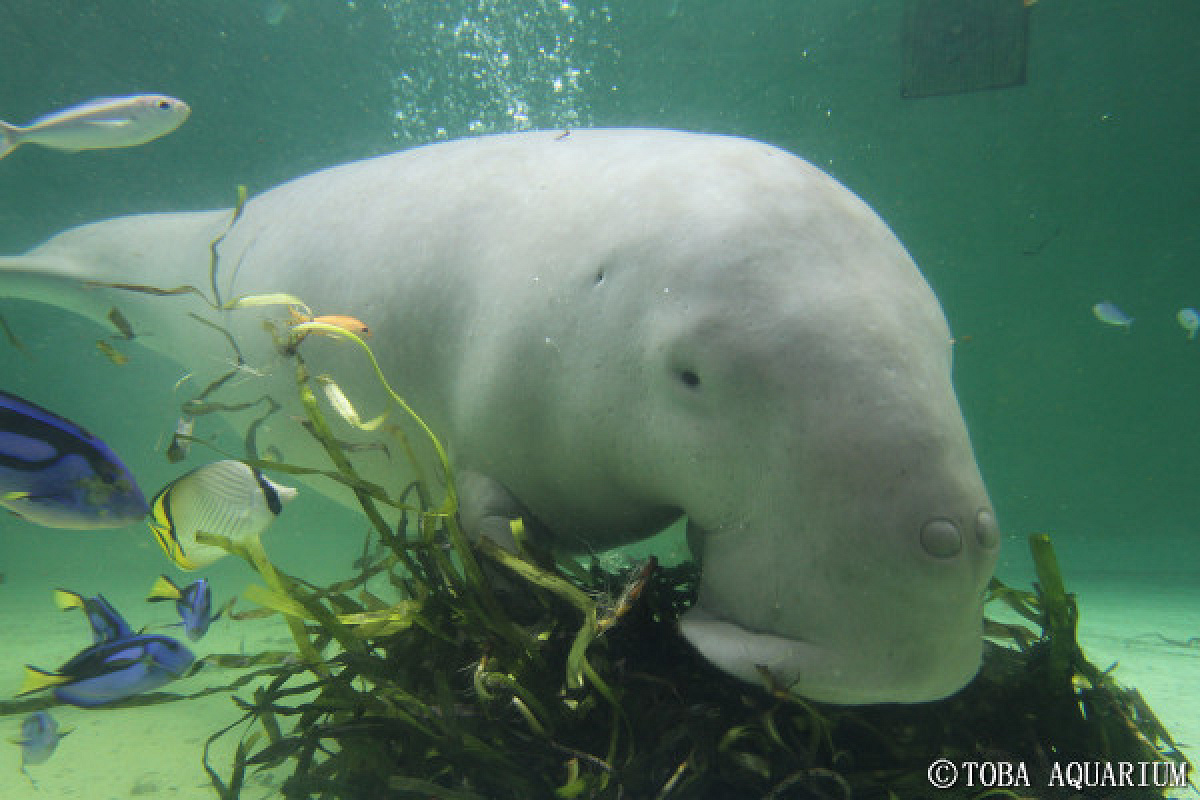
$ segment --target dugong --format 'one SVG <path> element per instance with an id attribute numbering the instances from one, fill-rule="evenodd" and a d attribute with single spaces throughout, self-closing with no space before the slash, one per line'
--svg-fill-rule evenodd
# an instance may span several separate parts
<path id="1" fill-rule="evenodd" d="M 259 448 L 275 447 L 290 463 L 326 463 L 298 420 L 294 367 L 264 330 L 264 319 L 286 330 L 286 311 L 271 307 L 217 312 L 192 295 L 160 297 L 97 284 L 216 287 L 223 299 L 288 292 L 320 313 L 350 315 L 368 324 L 383 373 L 442 439 L 460 480 L 461 520 L 471 534 L 502 536 L 520 514 L 564 549 L 606 548 L 646 537 L 686 514 L 689 545 L 703 566 L 697 603 L 682 619 L 682 633 L 711 663 L 748 682 L 768 680 L 801 696 L 839 704 L 930 701 L 953 693 L 973 678 L 982 657 L 982 600 L 1001 538 L 951 383 L 951 335 L 935 295 L 888 226 L 855 195 L 812 165 L 775 147 L 745 139 L 669 131 L 620 129 L 519 133 L 440 143 L 319 171 L 253 197 L 243 209 L 127 216 L 67 230 L 21 256 L 0 259 L 0 295 L 52 303 L 102 322 L 115 305 L 145 337 L 138 339 L 194 370 L 215 373 L 230 344 L 187 312 L 223 326 L 238 341 L 255 373 L 219 398 L 225 402 L 268 394 L 287 407 L 257 430 Z M 344 341 L 309 335 L 301 350 L 313 374 L 329 374 L 366 418 L 387 404 L 360 352 Z M 378 450 L 362 450 L 354 459 L 363 476 L 395 491 L 410 478 Z M 368 437 L 338 420 L 340 438 Z M 164 407 L 180 403 L 168 385 L 161 393 Z"/>

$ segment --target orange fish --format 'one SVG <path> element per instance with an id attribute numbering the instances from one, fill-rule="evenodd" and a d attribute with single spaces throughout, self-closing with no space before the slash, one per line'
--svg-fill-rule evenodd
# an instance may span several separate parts
<path id="1" fill-rule="evenodd" d="M 370 337 L 371 333 L 367 325 L 356 318 L 345 315 L 324 315 L 315 317 L 310 321 L 331 325 L 351 332 L 363 337 Z"/>
<path id="2" fill-rule="evenodd" d="M 346 315 L 326 315 L 310 317 L 301 313 L 293 308 L 291 312 L 291 325 L 297 325 L 309 322 L 315 322 L 337 327 L 365 338 L 369 338 L 371 334 L 368 326 L 359 319 Z"/>

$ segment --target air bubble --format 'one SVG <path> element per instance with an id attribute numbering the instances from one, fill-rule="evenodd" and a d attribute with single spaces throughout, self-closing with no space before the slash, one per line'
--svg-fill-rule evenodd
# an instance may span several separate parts
<path id="1" fill-rule="evenodd" d="M 589 86 L 594 66 L 603 59 L 616 57 L 611 10 L 605 5 L 583 12 L 570 0 L 549 4 L 532 4 L 519 0 L 449 0 L 415 11 L 412 4 L 390 4 L 395 28 L 394 54 L 406 65 L 393 76 L 393 137 L 400 142 L 414 144 L 466 135 L 519 130 L 590 127 L 594 117 L 586 94 L 601 87 Z"/>

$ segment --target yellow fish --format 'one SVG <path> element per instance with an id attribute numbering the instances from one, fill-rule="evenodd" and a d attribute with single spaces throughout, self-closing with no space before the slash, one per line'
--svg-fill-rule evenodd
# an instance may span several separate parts
<path id="1" fill-rule="evenodd" d="M 96 341 L 96 346 L 97 350 L 107 357 L 114 365 L 123 366 L 129 362 L 129 357 L 121 353 L 106 340 L 101 339 Z"/>

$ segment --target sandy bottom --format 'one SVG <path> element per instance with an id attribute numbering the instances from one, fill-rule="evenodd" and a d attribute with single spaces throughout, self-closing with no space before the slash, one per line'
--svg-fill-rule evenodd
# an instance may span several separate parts
<path id="1" fill-rule="evenodd" d="M 0 743 L 0 798 L 84 798 L 91 800 L 138 797 L 191 799 L 215 796 L 199 760 L 204 739 L 240 716 L 227 694 L 135 708 L 87 710 L 62 705 L 51 709 L 61 726 L 74 728 L 48 762 L 28 768 L 37 788 L 19 770 L 20 748 Z M 1184 644 L 1200 632 L 1200 588 L 1193 577 L 1093 575 L 1074 576 L 1071 585 L 1081 601 L 1081 641 L 1089 657 L 1102 668 L 1119 661 L 1117 676 L 1124 685 L 1137 687 L 1168 729 L 1193 757 L 1200 733 L 1200 643 Z M 50 600 L 51 585 L 9 582 L 1 587 L 0 642 L 0 699 L 10 699 L 21 683 L 23 663 L 55 668 L 90 640 L 82 614 L 58 612 Z M 198 655 L 279 649 L 290 643 L 285 627 L 276 619 L 238 622 L 221 621 L 193 648 Z M 146 605 L 136 586 L 105 592 L 135 626 L 171 622 L 173 610 L 168 604 Z M 239 674 L 236 670 L 211 670 L 167 688 L 187 693 L 229 682 Z M 243 796 L 250 799 L 276 796 L 278 776 L 250 774 Z M 212 761 L 223 774 L 227 771 L 236 737 L 228 736 L 214 749 Z M 0 719 L 5 739 L 17 735 L 23 713 Z"/>

